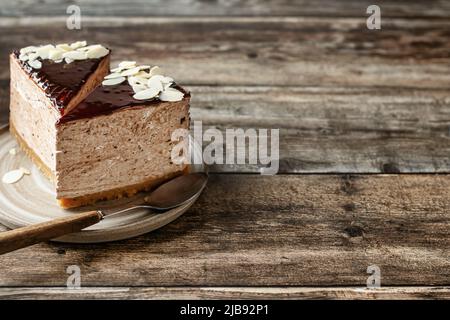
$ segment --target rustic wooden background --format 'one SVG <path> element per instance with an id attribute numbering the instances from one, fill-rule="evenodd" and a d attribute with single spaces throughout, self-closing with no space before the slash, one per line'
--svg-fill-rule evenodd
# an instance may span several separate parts
<path id="1" fill-rule="evenodd" d="M 382 30 L 366 29 L 366 8 L 374 1 L 290 1 L 286 0 L 218 1 L 152 1 L 94 0 L 38 2 L 27 0 L 16 2 L 0 0 L 0 122 L 7 122 L 9 70 L 7 56 L 12 49 L 32 44 L 63 42 L 85 39 L 114 47 L 114 62 L 129 59 L 160 65 L 193 92 L 192 119 L 220 128 L 280 128 L 280 176 L 261 177 L 254 166 L 212 167 L 214 174 L 204 194 L 190 211 L 175 222 L 155 232 L 131 240 L 99 245 L 42 244 L 0 257 L 0 298 L 398 298 L 450 298 L 450 1 L 376 1 L 381 8 Z M 82 30 L 65 29 L 66 9 L 69 4 L 79 4 L 82 11 Z M 79 264 L 82 271 L 82 290 L 65 290 L 67 265 Z M 365 290 L 368 266 L 374 264 L 381 268 L 381 290 Z"/>

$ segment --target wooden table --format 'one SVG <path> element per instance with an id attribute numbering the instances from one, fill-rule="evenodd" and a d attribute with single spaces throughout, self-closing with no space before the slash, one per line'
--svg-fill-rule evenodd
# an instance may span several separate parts
<path id="1" fill-rule="evenodd" d="M 376 298 L 450 298 L 450 3 L 443 1 L 381 1 L 382 30 L 366 29 L 366 8 L 372 1 L 258 1 L 189 1 L 189 6 L 161 0 L 159 4 L 139 5 L 140 1 L 109 0 L 107 5 L 99 5 L 93 0 L 79 1 L 83 17 L 81 30 L 68 31 L 65 27 L 67 1 L 59 0 L 51 5 L 29 1 L 10 2 L 0 7 L 0 90 L 1 122 L 7 121 L 9 71 L 7 57 L 10 50 L 30 44 L 53 43 L 84 39 L 109 45 L 114 49 L 113 62 L 129 59 L 160 65 L 193 92 L 192 119 L 217 128 L 280 128 L 280 175 L 260 176 L 254 166 L 226 168 L 216 166 L 207 189 L 193 208 L 175 222 L 155 232 L 130 240 L 98 245 L 42 244 L 0 257 L 0 297 L 5 298 Z M 79 264 L 82 274 L 82 289 L 66 290 L 66 267 Z M 381 289 L 365 289 L 369 264 L 381 268 Z"/>

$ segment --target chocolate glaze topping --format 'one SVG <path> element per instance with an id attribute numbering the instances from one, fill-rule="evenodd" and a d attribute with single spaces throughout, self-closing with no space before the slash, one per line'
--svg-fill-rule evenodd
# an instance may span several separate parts
<path id="1" fill-rule="evenodd" d="M 97 68 L 103 58 L 97 59 L 76 60 L 69 64 L 64 62 L 56 63 L 49 59 L 40 60 L 43 66 L 39 69 L 34 69 L 25 62 L 18 59 L 19 55 L 19 51 L 14 51 L 13 53 L 23 69 L 27 72 L 36 84 L 43 90 L 46 95 L 63 116 L 65 108 L 70 101 L 86 82 L 89 77 Z"/>
<path id="2" fill-rule="evenodd" d="M 90 118 L 101 115 L 106 115 L 123 108 L 138 106 L 147 106 L 151 104 L 157 104 L 162 101 L 157 98 L 146 100 L 137 100 L 133 98 L 134 92 L 132 88 L 127 82 L 122 82 L 124 83 L 112 86 L 99 86 L 91 93 L 76 107 L 67 114 L 62 116 L 57 123 L 57 125 L 63 123 L 79 119 Z M 191 95 L 181 87 L 175 84 L 171 86 L 184 93 L 184 98 L 188 97 Z"/>

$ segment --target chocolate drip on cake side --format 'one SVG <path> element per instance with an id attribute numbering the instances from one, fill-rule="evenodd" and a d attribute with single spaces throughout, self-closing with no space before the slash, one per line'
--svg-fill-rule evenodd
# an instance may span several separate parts
<path id="1" fill-rule="evenodd" d="M 106 115 L 123 108 L 153 105 L 162 102 L 158 98 L 154 98 L 147 100 L 138 100 L 133 98 L 134 92 L 132 87 L 126 82 L 124 83 L 112 86 L 99 86 L 78 105 L 72 110 L 58 120 L 57 125 L 71 121 L 86 118 L 90 118 L 101 115 Z M 190 97 L 190 93 L 185 90 L 181 87 L 173 83 L 172 87 L 180 91 L 184 94 L 184 99 Z"/>
<path id="2" fill-rule="evenodd" d="M 63 116 L 65 108 L 72 98 L 73 98 L 86 82 L 91 74 L 97 69 L 102 59 L 93 59 L 77 60 L 70 63 L 61 62 L 57 63 L 48 59 L 40 60 L 43 66 L 39 69 L 33 69 L 24 61 L 19 60 L 19 52 L 14 50 L 13 54 L 23 69 L 30 77 L 44 92 Z"/>

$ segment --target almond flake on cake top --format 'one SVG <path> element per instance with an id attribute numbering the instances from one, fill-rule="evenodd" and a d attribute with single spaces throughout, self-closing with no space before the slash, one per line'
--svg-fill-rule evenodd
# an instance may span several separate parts
<path id="1" fill-rule="evenodd" d="M 103 86 L 111 86 L 119 84 L 127 80 L 129 84 L 133 89 L 134 93 L 133 98 L 137 100 L 148 100 L 156 97 L 162 101 L 171 102 L 181 101 L 184 97 L 184 93 L 171 86 L 174 84 L 174 79 L 170 77 L 164 76 L 163 70 L 159 66 L 137 65 L 135 61 L 123 61 L 118 64 L 118 67 L 111 69 L 112 73 L 104 77 Z"/>
<path id="2" fill-rule="evenodd" d="M 48 59 L 58 63 L 65 61 L 65 63 L 71 63 L 76 60 L 95 59 L 101 58 L 105 56 L 109 53 L 109 50 L 99 44 L 96 44 L 87 46 L 86 41 L 78 41 L 71 44 L 63 44 L 51 45 L 51 44 L 39 46 L 30 46 L 20 49 L 19 60 L 26 62 L 31 67 L 34 69 L 39 69 L 42 67 L 42 63 L 39 59 L 43 60 Z"/>

